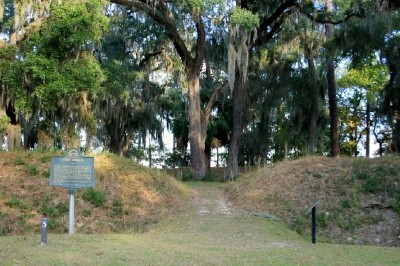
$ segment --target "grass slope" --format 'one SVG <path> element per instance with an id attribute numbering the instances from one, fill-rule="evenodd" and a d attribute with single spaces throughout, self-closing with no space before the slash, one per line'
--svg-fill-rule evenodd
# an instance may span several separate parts
<path id="1" fill-rule="evenodd" d="M 40 236 L 12 236 L 0 237 L 0 257 L 3 265 L 230 265 L 366 265 L 398 265 L 400 261 L 399 248 L 388 248 L 368 246 L 321 244 L 312 245 L 310 241 L 306 241 L 281 222 L 254 217 L 245 212 L 235 208 L 227 201 L 219 184 L 213 183 L 188 183 L 191 188 L 190 201 L 190 206 L 178 215 L 162 221 L 154 230 L 141 234 L 89 234 L 61 235 L 50 234 L 48 244 L 44 246 L 39 246 Z"/>
<path id="2" fill-rule="evenodd" d="M 94 189 L 78 189 L 75 194 L 75 232 L 80 233 L 135 232 L 147 230 L 150 225 L 158 222 L 161 218 L 172 214 L 182 206 L 187 192 L 184 186 L 171 177 L 160 171 L 152 170 L 136 164 L 129 160 L 110 154 L 94 155 L 95 167 L 96 185 Z M 49 229 L 51 233 L 59 233 L 66 232 L 68 227 L 68 214 L 69 198 L 67 189 L 49 187 L 49 173 L 52 155 L 65 155 L 46 152 L 7 152 L 1 151 L 0 156 L 0 235 L 14 235 L 36 233 L 40 230 L 40 223 L 41 217 L 45 216 L 49 218 Z"/>
<path id="3" fill-rule="evenodd" d="M 297 160 L 278 163 L 247 174 L 229 185 L 227 190 L 231 200 L 238 206 L 250 212 L 260 214 L 271 214 L 286 222 L 293 229 L 305 236 L 310 236 L 310 213 L 305 213 L 315 201 L 321 200 L 321 204 L 317 208 L 317 221 L 318 239 L 323 241 L 358 244 L 368 244 L 390 246 L 400 246 L 400 157 L 387 157 L 371 159 L 363 159 L 345 158 L 335 159 L 324 157 L 310 157 Z"/>

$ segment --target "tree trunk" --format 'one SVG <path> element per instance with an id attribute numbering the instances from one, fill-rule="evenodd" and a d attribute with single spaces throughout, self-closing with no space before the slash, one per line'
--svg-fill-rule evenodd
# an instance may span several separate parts
<path id="1" fill-rule="evenodd" d="M 187 67 L 187 74 L 189 86 L 189 106 L 188 110 L 189 114 L 189 130 L 190 152 L 191 171 L 192 177 L 196 180 L 201 180 L 205 176 L 206 172 L 204 151 L 205 145 L 206 127 L 201 108 L 200 103 L 200 93 L 199 78 L 199 74 L 196 74 L 197 71 L 192 67 Z"/>
<path id="2" fill-rule="evenodd" d="M 366 157 L 369 158 L 370 156 L 370 141 L 371 123 L 370 105 L 371 104 L 367 96 L 366 111 L 366 142 L 365 146 L 366 152 Z"/>
<path id="3" fill-rule="evenodd" d="M 87 136 L 86 143 L 86 153 L 91 153 L 93 149 L 92 150 L 93 142 L 93 136 Z"/>
<path id="4" fill-rule="evenodd" d="M 111 120 L 111 121 L 107 126 L 109 129 L 110 141 L 109 146 L 109 150 L 110 152 L 115 154 L 120 155 L 121 140 L 122 130 L 120 126 L 121 125 L 120 120 L 121 118 L 116 114 Z"/>
<path id="5" fill-rule="evenodd" d="M 206 143 L 205 146 L 205 158 L 206 170 L 206 174 L 209 175 L 211 174 L 211 160 L 212 150 L 211 146 Z"/>
<path id="6" fill-rule="evenodd" d="M 241 71 L 242 67 L 235 71 L 235 79 L 233 93 L 233 117 L 232 132 L 230 136 L 229 148 L 228 153 L 228 157 L 227 168 L 225 172 L 225 180 L 233 179 L 239 175 L 239 168 L 238 163 L 240 140 L 243 129 L 244 112 L 245 104 L 244 106 L 245 96 L 245 90 L 243 72 Z"/>
<path id="7" fill-rule="evenodd" d="M 133 134 L 132 133 L 131 131 L 130 133 L 126 134 L 124 138 L 124 142 L 122 146 L 121 147 L 120 152 L 120 156 L 128 157 L 129 146 L 131 142 Z"/>
<path id="8" fill-rule="evenodd" d="M 205 163 L 204 152 L 207 120 L 203 115 L 200 102 L 200 87 L 199 83 L 200 73 L 204 63 L 205 35 L 206 35 L 202 19 L 199 13 L 195 12 L 191 17 L 196 27 L 197 40 L 194 51 L 194 57 L 193 53 L 192 45 L 187 45 L 184 39 L 182 39 L 182 34 L 178 29 L 181 21 L 176 21 L 168 5 L 163 1 L 139 1 L 117 0 L 111 0 L 111 2 L 125 6 L 133 10 L 141 10 L 166 29 L 166 35 L 172 42 L 185 67 L 189 89 L 189 132 L 191 171 L 193 179 L 200 180 L 205 176 Z"/>
<path id="9" fill-rule="evenodd" d="M 328 51 L 327 60 L 327 79 L 328 95 L 329 103 L 330 125 L 331 152 L 331 157 L 339 157 L 340 155 L 339 137 L 338 118 L 336 91 L 335 74 L 335 70 L 332 51 Z M 329 40 L 333 35 L 333 25 L 330 23 L 326 23 L 325 26 L 326 35 Z M 326 0 L 326 5 L 328 13 L 333 11 L 333 0 Z"/>
<path id="10" fill-rule="evenodd" d="M 37 138 L 37 132 L 35 132 L 35 129 L 37 125 L 39 119 L 40 113 L 40 109 L 35 103 L 34 105 L 34 109 L 31 116 L 29 120 L 25 119 L 22 115 L 20 118 L 21 128 L 23 129 L 24 145 L 25 149 L 27 149 L 34 148 Z"/>
<path id="11" fill-rule="evenodd" d="M 308 155 L 314 155 L 315 149 L 316 137 L 316 133 L 318 117 L 318 107 L 319 95 L 318 97 L 319 87 L 316 83 L 316 79 L 315 66 L 313 58 L 310 49 L 306 48 L 305 56 L 307 61 L 310 75 L 311 83 L 311 105 L 309 114 L 308 137 Z"/>

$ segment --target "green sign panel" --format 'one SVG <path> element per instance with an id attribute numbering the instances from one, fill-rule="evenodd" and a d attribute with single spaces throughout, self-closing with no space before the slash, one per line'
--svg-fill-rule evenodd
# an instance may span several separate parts
<path id="1" fill-rule="evenodd" d="M 50 186 L 67 188 L 71 190 L 78 188 L 95 187 L 94 164 L 94 157 L 82 157 L 77 149 L 70 149 L 66 156 L 53 156 L 52 158 L 50 174 Z"/>

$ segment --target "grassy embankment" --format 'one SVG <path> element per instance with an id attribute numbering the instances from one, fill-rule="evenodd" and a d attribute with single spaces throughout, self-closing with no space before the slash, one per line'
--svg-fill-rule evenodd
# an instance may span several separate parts
<path id="1" fill-rule="evenodd" d="M 326 214 L 328 206 L 342 205 L 343 210 L 355 212 L 357 206 L 363 209 L 364 200 L 360 195 L 375 195 L 371 193 L 354 194 L 361 204 L 349 207 L 345 202 L 348 189 L 353 192 L 366 189 L 365 184 L 377 181 L 370 179 L 375 165 L 370 162 L 356 161 L 355 168 L 342 169 L 347 162 L 341 166 L 321 158 L 310 158 L 278 165 L 252 173 L 247 176 L 229 184 L 229 193 L 236 203 L 235 207 L 227 201 L 223 192 L 226 185 L 218 183 L 187 183 L 187 186 L 177 183 L 160 172 L 146 169 L 114 156 L 104 155 L 95 158 L 98 182 L 94 191 L 86 195 L 84 190 L 77 193 L 77 234 L 70 236 L 66 234 L 66 214 L 60 206 L 68 202 L 68 194 L 64 189 L 48 188 L 48 168 L 51 156 L 46 153 L 8 153 L 0 159 L 1 192 L 0 203 L 2 230 L 7 229 L 0 238 L 1 265 L 221 265 L 398 265 L 400 261 L 399 248 L 321 243 L 319 237 L 316 245 L 310 244 L 310 240 L 290 229 L 284 219 L 301 215 L 316 195 L 322 197 L 322 204 L 318 208 Z M 39 221 L 45 206 L 50 206 L 54 213 L 54 223 L 50 229 L 47 246 L 40 246 Z M 276 221 L 252 216 L 252 212 L 270 212 L 281 219 Z M 389 172 L 395 172 L 397 161 L 389 162 Z M 387 187 L 386 194 L 393 205 L 392 190 Z M 96 207 L 97 192 L 103 197 L 100 206 Z M 325 218 L 329 226 L 337 223 L 335 218 Z M 287 170 L 281 177 L 277 171 L 280 166 Z M 398 175 L 392 175 L 384 184 L 390 183 Z M 330 175 L 331 171 L 337 173 L 336 179 Z M 393 207 L 384 210 L 396 213 Z M 364 207 L 372 211 L 380 209 Z M 378 165 L 386 165 L 381 160 Z M 13 232 L 14 236 L 4 236 Z M 342 187 L 342 192 L 335 191 Z M 304 228 L 309 228 L 305 221 Z M 394 182 L 391 187 L 397 188 Z"/>
<path id="2" fill-rule="evenodd" d="M 96 184 L 94 189 L 78 189 L 75 194 L 75 232 L 80 233 L 140 232 L 145 231 L 153 224 L 158 222 L 162 218 L 170 215 L 177 211 L 185 200 L 187 192 L 183 185 L 163 172 L 146 168 L 126 159 L 110 154 L 95 155 L 95 168 Z M 47 216 L 49 220 L 49 232 L 54 233 L 63 233 L 67 231 L 68 221 L 69 196 L 67 190 L 62 188 L 49 187 L 49 174 L 52 155 L 65 155 L 60 153 L 38 152 L 4 152 L 0 153 L 0 235 L 14 235 L 39 233 L 41 217 Z"/>
<path id="3" fill-rule="evenodd" d="M 362 158 L 345 158 L 335 159 L 324 157 L 312 157 L 291 161 L 287 161 L 263 168 L 245 175 L 235 182 L 231 183 L 227 190 L 231 200 L 241 208 L 257 214 L 272 214 L 288 224 L 293 229 L 305 236 L 310 236 L 310 213 L 306 213 L 310 206 L 317 201 L 321 202 L 317 209 L 317 225 L 319 240 L 331 242 L 388 246 L 400 246 L 400 159 L 397 155 L 379 158 L 368 159 Z"/>

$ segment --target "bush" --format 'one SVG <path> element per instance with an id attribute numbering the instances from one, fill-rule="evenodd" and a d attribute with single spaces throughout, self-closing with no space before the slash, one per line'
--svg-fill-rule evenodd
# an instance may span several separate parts
<path id="1" fill-rule="evenodd" d="M 32 164 L 29 164 L 28 167 L 28 172 L 30 176 L 34 176 L 37 175 L 38 171 L 36 165 Z"/>
<path id="2" fill-rule="evenodd" d="M 100 207 L 104 206 L 106 199 L 106 193 L 103 191 L 98 190 L 93 188 L 88 188 L 90 189 L 86 189 L 82 196 L 82 198 L 86 201 L 90 202 L 92 204 L 96 207 Z"/>
<path id="3" fill-rule="evenodd" d="M 112 204 L 112 211 L 111 216 L 122 216 L 124 213 L 122 201 L 120 198 L 114 198 Z"/>
<path id="4" fill-rule="evenodd" d="M 18 208 L 19 209 L 27 209 L 27 205 L 23 200 L 16 198 L 13 197 L 12 199 L 8 200 L 5 204 L 9 207 L 14 209 Z"/>
<path id="5" fill-rule="evenodd" d="M 43 203 L 40 208 L 40 212 L 45 216 L 54 218 L 62 216 L 63 214 L 68 212 L 68 207 L 66 204 L 62 203 L 56 205 L 50 202 L 49 198 L 47 196 L 45 200 Z"/>

